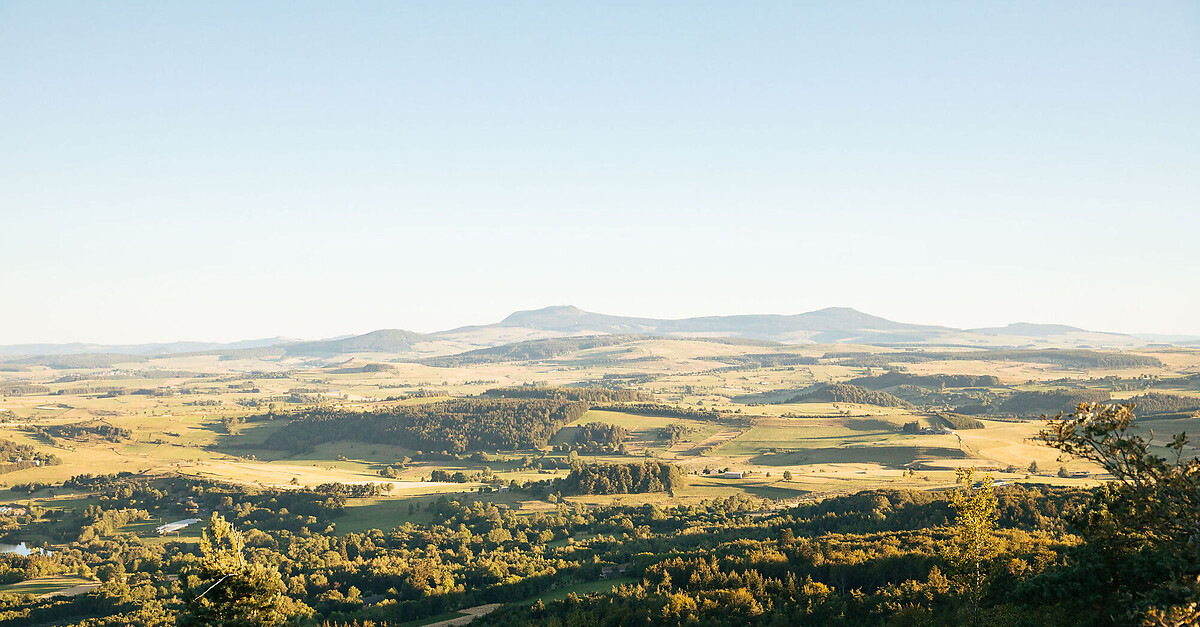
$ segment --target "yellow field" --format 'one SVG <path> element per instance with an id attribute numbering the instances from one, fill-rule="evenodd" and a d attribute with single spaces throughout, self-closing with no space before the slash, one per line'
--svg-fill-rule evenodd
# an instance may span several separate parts
<path id="1" fill-rule="evenodd" d="M 0 586 L 0 594 L 30 594 L 38 596 L 51 596 L 60 594 L 70 596 L 88 591 L 98 586 L 100 582 L 82 577 L 63 575 L 39 577 L 23 581 L 18 583 Z"/>
<path id="2" fill-rule="evenodd" d="M 649 457 L 679 464 L 691 474 L 727 468 L 751 473 L 742 480 L 695 474 L 673 500 L 683 502 L 742 494 L 785 502 L 872 487 L 938 488 L 952 483 L 956 466 L 977 466 L 1007 480 L 1080 484 L 1096 482 L 1095 469 L 1079 461 L 1060 461 L 1058 453 L 1033 441 L 1040 422 L 983 420 L 984 428 L 942 435 L 905 435 L 899 428 L 910 421 L 927 428 L 941 425 L 925 411 L 829 402 L 778 403 L 816 385 L 885 371 L 825 361 L 809 365 L 732 368 L 720 360 L 765 354 L 819 358 L 829 352 L 870 354 L 882 358 L 895 350 L 857 346 L 763 346 L 657 339 L 579 351 L 541 362 L 486 363 L 447 368 L 395 361 L 401 356 L 367 353 L 327 359 L 221 360 L 215 356 L 172 357 L 102 369 L 62 370 L 31 366 L 0 370 L 0 386 L 45 386 L 45 391 L 0 396 L 0 438 L 58 456 L 64 463 L 0 474 L 0 488 L 32 482 L 54 484 L 81 473 L 175 474 L 266 486 L 313 486 L 328 482 L 392 484 L 389 496 L 351 501 L 343 529 L 350 530 L 407 519 L 409 506 L 440 494 L 502 502 L 522 512 L 550 506 L 546 503 L 497 494 L 474 496 L 479 484 L 440 484 L 424 481 L 435 468 L 470 473 L 489 468 L 503 481 L 534 481 L 565 476 L 565 471 L 521 467 L 520 459 L 534 451 L 490 455 L 490 461 L 416 461 L 389 480 L 379 470 L 415 452 L 389 443 L 328 442 L 303 455 L 263 448 L 264 440 L 288 420 L 249 421 L 227 434 L 221 419 L 303 410 L 315 401 L 353 411 L 477 394 L 493 387 L 535 382 L 545 385 L 594 384 L 606 375 L 634 377 L 632 385 L 658 402 L 685 408 L 739 411 L 746 424 L 640 415 L 620 410 L 591 410 L 576 423 L 601 422 L 628 428 L 627 455 L 583 455 L 586 461 L 633 462 Z M 1051 389 L 1076 382 L 1104 389 L 1106 377 L 1134 381 L 1141 375 L 1168 377 L 1200 371 L 1200 349 L 1152 351 L 1163 367 L 1135 369 L 1075 369 L 1040 363 L 947 360 L 902 364 L 911 374 L 994 374 L 1009 389 Z M 94 422 L 131 430 L 127 441 L 46 439 L 32 428 Z M 0 498 L 64 508 L 87 501 L 46 493 L 0 492 Z M 667 495 L 626 495 L 617 497 L 569 497 L 572 502 L 672 502 Z M 1146 421 L 1159 434 L 1196 428 L 1199 420 Z M 673 424 L 687 428 L 682 438 L 669 447 L 660 430 Z M 1112 390 L 1113 399 L 1127 399 L 1144 391 L 1137 385 Z M 1094 473 L 1086 478 L 1059 479 L 1058 467 Z M 446 343 L 420 348 L 425 356 L 454 352 Z M 573 442 L 575 425 L 568 425 L 550 444 Z M 367 363 L 388 363 L 392 368 L 376 372 L 360 371 Z M 1170 394 L 1200 397 L 1200 389 L 1167 389 Z M 1040 468 L 1036 475 L 1026 471 L 1032 461 Z M 110 389 L 124 390 L 123 395 L 105 396 Z M 421 390 L 425 396 L 400 398 Z"/>

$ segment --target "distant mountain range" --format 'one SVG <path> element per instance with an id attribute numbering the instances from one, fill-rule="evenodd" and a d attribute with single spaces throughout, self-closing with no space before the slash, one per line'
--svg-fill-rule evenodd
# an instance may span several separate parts
<path id="1" fill-rule="evenodd" d="M 673 336 L 736 337 L 798 343 L 816 342 L 821 343 L 851 342 L 870 343 L 874 341 L 898 342 L 913 341 L 920 342 L 955 330 L 944 327 L 898 323 L 848 308 L 832 308 L 792 315 L 766 314 L 698 317 L 674 320 L 615 316 L 588 312 L 573 306 L 555 306 L 536 310 L 515 312 L 493 327 L 515 327 L 574 335 L 604 333 L 630 333 Z M 452 335 L 454 330 L 443 334 Z"/>
<path id="2" fill-rule="evenodd" d="M 1194 345 L 1197 338 L 1181 336 L 1143 336 L 1094 332 L 1067 325 L 1016 323 L 1003 327 L 966 329 L 896 322 L 848 308 L 836 307 L 792 315 L 764 314 L 662 319 L 619 316 L 589 312 L 573 306 L 555 306 L 513 313 L 498 323 L 464 327 L 428 334 L 396 329 L 383 329 L 360 335 L 315 341 L 302 341 L 280 337 L 229 343 L 182 342 L 132 345 L 70 344 L 32 344 L 0 346 L 0 357 L 11 362 L 12 358 L 53 355 L 122 354 L 144 357 L 215 352 L 226 357 L 264 357 L 277 356 L 324 357 L 363 352 L 405 353 L 432 346 L 435 353 L 486 348 L 529 340 L 573 336 L 610 334 L 705 338 L 726 337 L 797 344 L 810 343 L 850 343 L 880 345 L 921 345 L 989 347 L 1060 347 L 1125 348 L 1144 346 L 1154 342 Z"/>
<path id="3" fill-rule="evenodd" d="M 288 356 L 309 356 L 318 357 L 360 352 L 375 352 L 398 353 L 411 350 L 416 343 L 430 340 L 429 336 L 409 331 L 394 329 L 383 329 L 374 331 L 361 335 L 329 340 L 290 343 L 269 347 L 273 349 L 282 349 Z"/>
<path id="4" fill-rule="evenodd" d="M 0 356 L 72 355 L 83 354 L 106 353 L 148 356 L 168 354 L 237 349 L 247 349 L 278 345 L 298 341 L 294 338 L 276 337 L 227 343 L 199 342 L 180 341 L 176 342 L 116 345 L 85 343 L 35 344 L 0 345 Z"/>
<path id="5" fill-rule="evenodd" d="M 1048 337 L 1056 335 L 1063 335 L 1073 333 L 1089 333 L 1086 330 L 1072 326 L 1052 324 L 1037 324 L 1020 322 L 1011 324 L 1004 327 L 981 328 L 971 329 L 973 332 L 996 335 L 1003 335 L 1033 337 Z"/>
<path id="6" fill-rule="evenodd" d="M 479 343 L 489 332 L 514 337 L 518 329 L 524 331 L 531 337 L 545 337 L 598 334 L 636 334 L 678 337 L 729 337 L 792 343 L 850 343 L 884 345 L 955 345 L 987 347 L 991 346 L 1122 347 L 1144 346 L 1148 341 L 1131 335 L 1093 332 L 1071 326 L 1051 324 L 1015 323 L 1004 327 L 968 329 L 897 322 L 848 308 L 835 307 L 793 315 L 765 314 L 697 317 L 681 319 L 661 319 L 618 316 L 588 312 L 573 306 L 554 306 L 535 310 L 515 312 L 500 322 L 492 325 L 466 327 L 431 334 L 431 338 L 453 338 L 468 343 Z"/>

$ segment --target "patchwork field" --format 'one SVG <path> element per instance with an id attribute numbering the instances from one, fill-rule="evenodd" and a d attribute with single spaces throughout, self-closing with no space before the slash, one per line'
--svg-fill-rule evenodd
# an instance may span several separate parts
<path id="1" fill-rule="evenodd" d="M 785 502 L 877 486 L 934 489 L 952 484 L 956 467 L 975 466 L 1006 480 L 1074 484 L 1094 483 L 1096 468 L 1060 457 L 1034 440 L 1041 424 L 1036 415 L 1001 415 L 1005 400 L 1021 393 L 1092 390 L 1120 403 L 1157 389 L 1178 397 L 1200 399 L 1200 386 L 1185 377 L 1200 371 L 1200 351 L 1144 352 L 1161 360 L 1162 366 L 1131 368 L 1087 368 L 1035 361 L 966 359 L 914 360 L 902 350 L 855 346 L 764 346 L 689 340 L 645 339 L 623 344 L 568 352 L 549 359 L 430 366 L 401 355 L 369 353 L 332 358 L 224 359 L 213 356 L 175 356 L 102 368 L 9 367 L 0 372 L 0 439 L 56 457 L 57 463 L 23 467 L 0 475 L 0 502 L 64 508 L 69 492 L 52 487 L 76 475 L 126 472 L 144 476 L 178 476 L 291 489 L 337 483 L 382 485 L 381 496 L 349 500 L 340 531 L 393 526 L 407 520 L 425 520 L 424 505 L 439 497 L 483 499 L 522 512 L 541 511 L 553 505 L 525 494 L 478 493 L 483 487 L 563 480 L 571 460 L 630 464 L 655 459 L 680 466 L 688 475 L 687 485 L 670 496 L 659 494 L 569 496 L 576 503 L 696 501 L 740 495 Z M 601 403 L 558 429 L 542 448 L 492 449 L 431 457 L 403 439 L 327 439 L 302 452 L 272 447 L 273 438 L 295 417 L 310 411 L 379 412 L 479 395 L 492 388 L 535 383 L 544 386 L 606 386 L 636 390 L 644 399 L 636 403 Z M 831 382 L 869 381 L 889 371 L 919 377 L 994 375 L 996 384 L 966 389 L 934 385 L 889 385 L 877 390 L 897 406 L 806 397 Z M 595 423 L 621 428 L 621 450 L 588 448 L 577 442 L 582 426 Z M 1197 427 L 1200 417 L 1148 416 L 1139 426 L 1160 435 Z M 983 407 L 978 428 L 950 429 L 939 413 L 974 404 Z M 429 480 L 440 471 L 469 478 L 464 483 Z M 715 476 L 725 469 L 743 473 L 739 479 Z"/>

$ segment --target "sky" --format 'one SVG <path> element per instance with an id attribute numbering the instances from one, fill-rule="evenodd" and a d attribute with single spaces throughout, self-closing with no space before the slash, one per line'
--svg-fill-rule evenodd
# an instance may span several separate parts
<path id="1" fill-rule="evenodd" d="M 320 338 L 386 328 L 432 331 L 499 320 L 513 311 L 566 303 L 602 313 L 670 318 L 737 313 L 794 313 L 841 305 L 904 322 L 979 328 L 1019 321 L 1069 324 L 1106 331 L 1200 334 L 1200 4 L 1192 2 L 453 2 L 0 2 L 0 343 L 218 341 L 277 336 Z"/>

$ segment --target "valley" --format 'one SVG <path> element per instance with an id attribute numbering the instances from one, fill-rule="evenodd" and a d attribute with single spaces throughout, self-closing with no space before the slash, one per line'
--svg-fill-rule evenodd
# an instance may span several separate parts
<path id="1" fill-rule="evenodd" d="M 616 334 L 523 339 L 516 343 L 452 348 L 339 339 L 331 355 L 309 343 L 263 355 L 261 348 L 159 354 L 127 359 L 108 353 L 8 360 L 0 369 L 0 438 L 12 453 L 0 478 L 1 542 L 25 542 L 58 565 L 84 541 L 138 542 L 171 551 L 194 551 L 205 525 L 196 523 L 161 536 L 154 528 L 175 520 L 207 519 L 213 514 L 242 517 L 245 532 L 273 534 L 275 528 L 345 542 L 396 529 L 440 529 L 469 512 L 494 512 L 510 522 L 492 530 L 506 538 L 532 522 L 573 512 L 595 522 L 545 528 L 535 545 L 556 551 L 601 550 L 611 517 L 634 511 L 723 511 L 746 523 L 873 493 L 937 499 L 959 486 L 958 471 L 970 468 L 1016 494 L 1070 494 L 1114 479 L 1095 463 L 1067 457 L 1037 440 L 1047 414 L 1072 411 L 1081 402 L 1133 403 L 1142 408 L 1135 429 L 1147 436 L 1200 428 L 1200 350 L 1182 346 L 1142 346 L 1120 349 L 788 344 L 759 339 Z M 113 583 L 85 561 L 0 587 L 0 594 L 32 592 L 49 608 L 67 608 L 72 597 Z M 610 589 L 573 573 L 530 588 L 547 600 Z M 398 616 L 461 620 L 437 610 L 427 593 L 399 593 Z M 508 610 L 471 618 L 471 608 L 495 597 L 461 592 L 456 607 L 472 620 L 503 622 Z M 308 603 L 330 619 L 352 607 L 308 595 Z M 111 486 L 151 496 L 115 501 Z M 1167 451 L 1165 435 L 1154 435 L 1155 450 Z"/>

